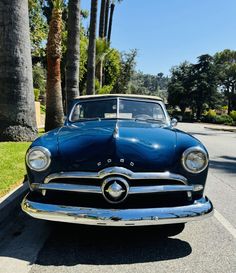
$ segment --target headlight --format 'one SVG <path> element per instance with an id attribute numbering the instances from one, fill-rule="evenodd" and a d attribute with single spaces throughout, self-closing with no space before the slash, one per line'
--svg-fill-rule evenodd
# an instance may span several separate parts
<path id="1" fill-rule="evenodd" d="M 206 169 L 206 168 L 208 165 L 208 156 L 205 150 L 200 147 L 190 147 L 192 148 L 188 148 L 183 154 L 182 159 L 182 164 L 185 169 L 189 172 L 194 173 L 199 173 Z"/>
<path id="2" fill-rule="evenodd" d="M 26 157 L 26 162 L 29 168 L 36 171 L 43 171 L 47 169 L 50 164 L 51 160 L 51 155 L 48 149 L 45 148 L 40 146 L 37 146 L 32 148 L 27 152 Z"/>

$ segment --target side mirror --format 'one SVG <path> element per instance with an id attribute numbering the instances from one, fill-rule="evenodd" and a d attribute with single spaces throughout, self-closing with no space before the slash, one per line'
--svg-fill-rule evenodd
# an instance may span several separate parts
<path id="1" fill-rule="evenodd" d="M 172 127 L 176 127 L 178 122 L 177 119 L 173 118 L 170 123 Z"/>

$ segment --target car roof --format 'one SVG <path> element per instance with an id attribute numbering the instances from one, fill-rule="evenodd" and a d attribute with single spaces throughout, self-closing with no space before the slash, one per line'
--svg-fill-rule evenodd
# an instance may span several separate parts
<path id="1" fill-rule="evenodd" d="M 133 98 L 148 99 L 152 100 L 163 101 L 160 97 L 155 96 L 143 95 L 127 94 L 103 94 L 99 95 L 90 95 L 80 96 L 75 99 L 78 100 L 98 98 L 105 98 L 116 97 L 129 98 Z"/>

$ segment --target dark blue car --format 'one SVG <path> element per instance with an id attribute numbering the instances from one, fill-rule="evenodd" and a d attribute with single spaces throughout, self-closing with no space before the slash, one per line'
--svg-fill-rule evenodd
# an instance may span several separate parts
<path id="1" fill-rule="evenodd" d="M 201 219 L 212 214 L 213 208 L 211 202 L 203 195 L 208 169 L 208 154 L 205 148 L 199 140 L 181 131 L 174 128 L 175 122 L 170 120 L 162 100 L 156 97 L 132 95 L 117 95 L 84 96 L 75 100 L 64 126 L 49 132 L 34 141 L 26 154 L 26 164 L 30 189 L 30 193 L 25 197 L 22 203 L 22 210 L 36 218 L 57 221 L 93 225 L 118 226 L 164 225 L 169 224 L 174 228 L 183 227 L 186 222 Z"/>

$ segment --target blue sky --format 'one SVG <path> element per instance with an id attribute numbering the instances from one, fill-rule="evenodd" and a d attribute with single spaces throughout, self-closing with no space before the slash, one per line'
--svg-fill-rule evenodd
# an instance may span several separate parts
<path id="1" fill-rule="evenodd" d="M 171 67 L 185 61 L 196 62 L 197 56 L 207 53 L 213 54 L 226 48 L 236 50 L 236 0 L 135 0 L 123 0 L 122 4 L 117 4 L 114 13 L 114 20 L 112 36 L 112 46 L 122 51 L 127 51 L 134 48 L 138 49 L 137 68 L 145 73 L 156 74 L 160 72 L 168 74 Z M 82 8 L 90 9 L 90 0 L 81 0 L 82 4 Z"/>

